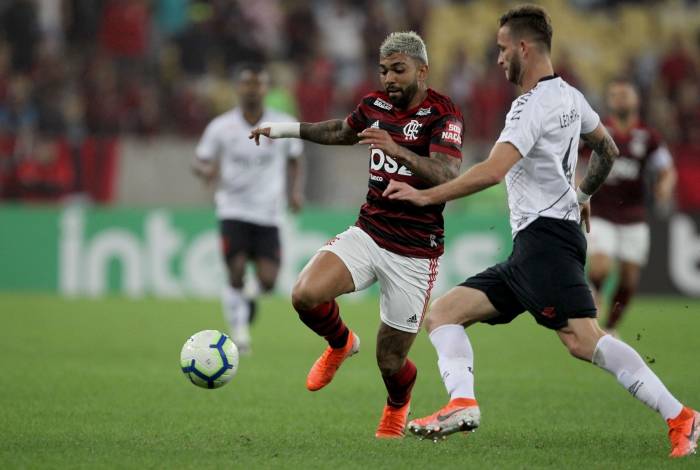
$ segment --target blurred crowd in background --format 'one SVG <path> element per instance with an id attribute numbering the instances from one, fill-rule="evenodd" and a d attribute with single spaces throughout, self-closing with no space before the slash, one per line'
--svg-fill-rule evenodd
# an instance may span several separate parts
<path id="1" fill-rule="evenodd" d="M 377 88 L 378 46 L 390 31 L 415 30 L 425 37 L 431 59 L 430 85 L 452 97 L 465 114 L 465 154 L 476 148 L 479 152 L 498 135 L 516 90 L 505 79 L 497 63 L 493 40 L 498 16 L 510 2 L 478 2 L 487 22 L 449 23 L 440 18 L 457 18 L 477 2 L 437 0 L 31 0 L 1 0 L 0 5 L 0 196 L 5 200 L 52 201 L 77 193 L 96 203 L 110 202 L 119 154 L 119 140 L 126 138 L 151 139 L 167 134 L 197 139 L 210 119 L 236 104 L 231 72 L 239 62 L 267 62 L 273 81 L 268 104 L 298 116 L 301 121 L 316 121 L 345 116 L 365 93 Z M 680 178 L 690 205 L 700 209 L 700 189 L 683 181 L 700 181 L 700 26 L 698 1 L 636 2 L 590 0 L 542 2 L 554 16 L 555 70 L 568 81 L 584 91 L 599 111 L 604 110 L 603 83 L 617 74 L 633 78 L 642 92 L 644 117 L 659 129 L 672 146 L 677 160 L 688 167 L 693 179 Z M 612 29 L 616 36 L 600 39 L 610 47 L 594 51 L 609 63 L 603 74 L 578 50 L 576 32 L 556 23 L 558 17 L 574 18 L 582 34 L 602 24 L 615 25 L 617 20 L 639 21 L 648 28 L 670 7 L 688 17 L 688 27 L 647 38 L 630 53 L 615 45 L 633 31 Z M 472 41 L 445 43 L 444 39 L 471 33 Z"/>

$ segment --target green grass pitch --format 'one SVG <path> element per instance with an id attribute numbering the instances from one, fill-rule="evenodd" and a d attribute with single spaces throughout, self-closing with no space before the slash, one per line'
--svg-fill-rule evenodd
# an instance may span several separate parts
<path id="1" fill-rule="evenodd" d="M 260 320 L 254 327 L 254 355 L 242 359 L 239 372 L 231 383 L 219 390 L 204 390 L 191 385 L 179 370 L 179 351 L 187 337 L 198 330 L 225 327 L 216 302 L 109 299 L 95 300 L 67 300 L 52 296 L 5 294 L 0 296 L 2 326 L 0 434 L 0 467 L 5 468 L 385 468 L 699 468 L 700 455 L 681 461 L 669 461 L 665 424 L 660 418 L 628 395 L 608 373 L 569 357 L 553 333 L 537 326 L 527 314 L 510 325 L 495 327 L 479 325 L 469 330 L 474 347 L 477 394 L 484 415 L 481 429 L 467 436 L 456 435 L 438 444 L 409 438 L 399 441 L 377 441 L 373 436 L 386 395 L 374 359 L 374 338 L 378 324 L 377 301 L 342 302 L 342 315 L 362 339 L 362 352 L 343 365 L 331 386 L 312 394 L 304 388 L 306 372 L 325 344 L 299 322 L 286 299 L 273 297 L 262 302 Z M 700 408 L 700 301 L 677 298 L 648 298 L 635 301 L 621 333 L 648 360 L 673 393 L 683 401 Z M 434 351 L 423 331 L 410 354 L 420 371 L 413 395 L 413 417 L 431 413 L 447 401 L 438 373 Z"/>

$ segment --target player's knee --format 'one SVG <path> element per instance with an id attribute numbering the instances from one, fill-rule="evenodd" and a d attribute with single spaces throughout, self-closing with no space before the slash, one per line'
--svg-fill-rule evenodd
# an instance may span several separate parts
<path id="1" fill-rule="evenodd" d="M 429 312 L 424 320 L 423 324 L 425 329 L 427 333 L 431 332 L 440 325 L 438 320 Z"/>
<path id="2" fill-rule="evenodd" d="M 244 273 L 242 270 L 229 268 L 228 271 L 228 277 L 229 283 L 233 288 L 238 289 L 243 288 L 244 284 Z"/>
<path id="3" fill-rule="evenodd" d="M 308 282 L 300 279 L 295 284 L 292 291 L 292 306 L 298 311 L 303 311 L 312 309 L 324 301 L 325 300 L 319 298 L 312 286 L 310 286 Z"/>
<path id="4" fill-rule="evenodd" d="M 636 276 L 630 276 L 626 277 L 621 277 L 620 282 L 619 280 L 618 290 L 622 290 L 626 293 L 631 294 L 636 290 L 637 284 L 637 280 Z"/>
<path id="5" fill-rule="evenodd" d="M 570 354 L 575 358 L 590 362 L 592 359 L 594 349 L 587 342 L 575 337 L 571 337 L 564 342 Z"/>
<path id="6" fill-rule="evenodd" d="M 229 285 L 234 288 L 234 289 L 239 290 L 243 289 L 244 285 L 244 282 L 242 278 L 233 278 L 229 276 Z"/>
<path id="7" fill-rule="evenodd" d="M 440 326 L 451 323 L 448 316 L 445 314 L 445 310 L 440 308 L 440 300 L 438 299 L 432 306 L 426 315 L 423 321 L 424 326 L 427 332 L 429 333 Z"/>
<path id="8" fill-rule="evenodd" d="M 590 282 L 596 290 L 600 290 L 604 282 L 607 275 L 607 272 L 603 270 L 597 270 L 591 269 L 588 274 L 588 277 Z"/>
<path id="9" fill-rule="evenodd" d="M 378 351 L 377 354 L 377 363 L 379 368 L 382 375 L 386 377 L 391 376 L 395 374 L 400 371 L 402 367 L 405 360 L 405 356 L 400 355 L 396 354 L 383 354 Z"/>
<path id="10" fill-rule="evenodd" d="M 275 279 L 259 279 L 259 284 L 260 290 L 264 293 L 268 293 L 272 291 L 274 289 L 275 285 Z"/>

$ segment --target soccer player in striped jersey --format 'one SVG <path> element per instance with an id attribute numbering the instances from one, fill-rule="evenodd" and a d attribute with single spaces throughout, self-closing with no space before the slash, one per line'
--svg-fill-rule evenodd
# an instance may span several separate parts
<path id="1" fill-rule="evenodd" d="M 598 310 L 603 310 L 600 290 L 613 271 L 613 264 L 617 263 L 619 277 L 610 302 L 604 329 L 614 335 L 627 307 L 636 291 L 642 267 L 646 264 L 650 242 L 650 231 L 647 219 L 645 198 L 648 179 L 652 180 L 654 202 L 661 206 L 667 205 L 672 198 L 676 177 L 672 156 L 658 132 L 645 124 L 639 116 L 639 95 L 633 83 L 627 79 L 617 78 L 607 85 L 607 106 L 610 114 L 604 122 L 620 150 L 620 155 L 616 160 L 610 174 L 592 200 L 592 225 L 596 228 L 588 236 L 589 269 L 588 276 L 597 297 Z"/>
<path id="2" fill-rule="evenodd" d="M 464 328 L 478 322 L 507 324 L 527 309 L 538 323 L 555 331 L 572 356 L 592 363 L 609 372 L 636 398 L 658 412 L 667 421 L 673 457 L 685 456 L 695 452 L 700 431 L 700 413 L 682 405 L 667 389 L 635 350 L 602 330 L 596 320 L 596 307 L 585 277 L 586 240 L 580 226 L 581 218 L 589 230 L 590 197 L 603 184 L 619 152 L 614 142 L 582 94 L 554 74 L 550 57 L 552 29 L 548 14 L 539 6 L 526 5 L 512 8 L 500 18 L 497 39 L 500 63 L 508 80 L 520 87 L 523 93 L 514 101 L 506 119 L 505 127 L 487 159 L 452 181 L 424 190 L 416 189 L 401 181 L 392 181 L 384 194 L 394 200 L 410 201 L 419 206 L 428 206 L 469 195 L 506 180 L 513 238 L 513 251 L 508 259 L 470 278 L 435 301 L 426 320 L 426 327 L 438 355 L 438 366 L 451 400 L 434 414 L 409 422 L 409 430 L 419 436 L 438 439 L 461 430 L 473 430 L 480 425 L 480 410 L 474 394 L 473 351 Z M 577 190 L 573 181 L 580 135 L 594 152 L 586 173 Z"/>
<path id="3" fill-rule="evenodd" d="M 314 256 L 300 274 L 292 293 L 292 302 L 302 322 L 328 341 L 328 346 L 307 375 L 307 388 L 313 392 L 329 384 L 341 363 L 359 350 L 359 338 L 341 320 L 336 297 L 346 293 L 363 290 L 378 281 L 380 288 L 380 325 L 377 338 L 377 361 L 388 395 L 376 434 L 378 438 L 403 438 L 410 402 L 410 394 L 417 375 L 416 367 L 407 357 L 423 318 L 437 274 L 439 259 L 443 252 L 443 203 L 420 208 L 405 202 L 390 200 L 382 195 L 392 177 L 425 189 L 456 177 L 460 168 L 463 127 L 462 115 L 449 98 L 427 87 L 428 57 L 423 40 L 414 32 L 399 32 L 390 34 L 380 47 L 379 75 L 383 90 L 367 94 L 347 118 L 315 123 L 264 123 L 250 134 L 258 142 L 261 135 L 272 138 L 295 137 L 327 145 L 367 144 L 369 153 L 369 189 L 355 225 L 332 239 Z"/>

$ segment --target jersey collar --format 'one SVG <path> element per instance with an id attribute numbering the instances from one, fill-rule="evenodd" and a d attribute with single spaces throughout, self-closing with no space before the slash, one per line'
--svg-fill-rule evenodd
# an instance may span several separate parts
<path id="1" fill-rule="evenodd" d="M 263 112 L 258 122 L 251 125 L 245 118 L 241 107 L 237 106 L 234 110 L 234 112 L 240 122 L 247 128 L 251 129 L 257 126 L 262 122 L 269 121 L 268 115 L 269 113 L 267 108 L 263 106 Z"/>
<path id="2" fill-rule="evenodd" d="M 538 80 L 538 83 L 550 80 L 557 78 L 559 78 L 559 75 L 555 73 L 554 74 L 548 75 L 543 77 Z"/>
<path id="3" fill-rule="evenodd" d="M 428 101 L 430 101 L 433 90 L 430 88 L 426 88 L 426 96 L 423 101 L 422 101 L 417 105 L 404 111 L 397 109 L 399 108 L 393 107 L 398 118 L 404 118 L 412 115 L 416 113 L 420 108 L 425 106 Z"/>

